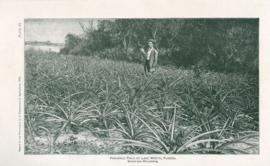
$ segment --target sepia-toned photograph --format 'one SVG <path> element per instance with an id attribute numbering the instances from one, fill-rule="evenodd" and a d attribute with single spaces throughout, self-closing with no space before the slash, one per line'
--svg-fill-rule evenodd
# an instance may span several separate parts
<path id="1" fill-rule="evenodd" d="M 75 154 L 79 155 L 120 154 L 220 154 L 224 155 L 233 154 L 260 154 L 259 145 L 259 18 L 128 18 L 88 18 L 24 18 L 24 25 L 24 132 L 24 154 Z"/>

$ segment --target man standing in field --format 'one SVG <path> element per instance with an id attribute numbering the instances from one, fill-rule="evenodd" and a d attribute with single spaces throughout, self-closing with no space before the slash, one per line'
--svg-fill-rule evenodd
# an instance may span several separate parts
<path id="1" fill-rule="evenodd" d="M 155 70 L 155 68 L 157 64 L 158 56 L 158 52 L 154 47 L 154 43 L 156 42 L 152 39 L 151 39 L 149 40 L 148 41 L 148 47 L 147 52 L 142 48 L 140 49 L 142 53 L 143 53 L 145 58 L 144 69 L 146 76 L 147 76 L 149 72 L 154 72 Z"/>

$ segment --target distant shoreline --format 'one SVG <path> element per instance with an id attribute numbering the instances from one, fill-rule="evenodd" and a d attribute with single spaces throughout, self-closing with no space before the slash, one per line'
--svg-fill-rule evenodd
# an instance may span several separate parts
<path id="1" fill-rule="evenodd" d="M 53 43 L 49 41 L 25 41 L 25 45 L 40 46 L 48 45 L 49 46 L 59 46 L 63 47 L 64 45 L 64 43 Z"/>

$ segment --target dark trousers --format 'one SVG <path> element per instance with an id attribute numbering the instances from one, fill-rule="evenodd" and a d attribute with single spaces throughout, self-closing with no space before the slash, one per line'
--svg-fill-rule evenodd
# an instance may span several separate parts
<path id="1" fill-rule="evenodd" d="M 151 72 L 150 71 L 150 60 L 146 60 L 144 65 L 144 69 L 145 73 Z"/>

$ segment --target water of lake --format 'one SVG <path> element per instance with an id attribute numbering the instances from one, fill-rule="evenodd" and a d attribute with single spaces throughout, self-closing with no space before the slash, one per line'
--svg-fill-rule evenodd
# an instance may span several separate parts
<path id="1" fill-rule="evenodd" d="M 48 45 L 25 45 L 25 50 L 33 49 L 38 50 L 46 51 L 51 52 L 55 52 L 59 53 L 61 48 L 63 48 L 63 46 Z"/>

